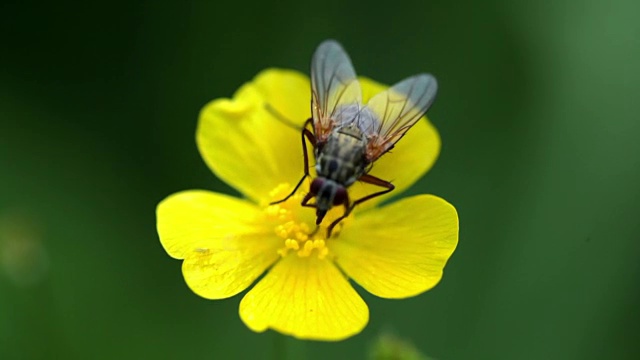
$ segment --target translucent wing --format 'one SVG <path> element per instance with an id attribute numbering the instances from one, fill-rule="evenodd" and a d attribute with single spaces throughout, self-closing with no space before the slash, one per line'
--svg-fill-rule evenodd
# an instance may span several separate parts
<path id="1" fill-rule="evenodd" d="M 437 92 L 437 81 L 431 74 L 419 74 L 406 79 L 396 84 L 392 87 L 370 99 L 366 107 L 361 111 L 362 115 L 369 119 L 366 127 L 361 127 L 368 136 L 369 140 L 366 151 L 367 160 L 373 162 L 390 149 L 425 114 L 433 102 Z"/>
<path id="2" fill-rule="evenodd" d="M 312 106 L 312 111 L 315 134 L 319 142 L 325 141 L 333 127 L 347 120 L 344 112 L 345 108 L 353 108 L 354 104 L 359 107 L 361 102 L 361 89 L 349 57 L 339 43 L 333 40 L 327 40 L 319 45 L 313 56 L 311 64 Z M 352 110 L 346 113 L 354 113 Z"/>

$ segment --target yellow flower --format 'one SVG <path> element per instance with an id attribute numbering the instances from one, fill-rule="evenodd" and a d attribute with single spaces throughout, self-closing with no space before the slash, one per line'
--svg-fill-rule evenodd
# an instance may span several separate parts
<path id="1" fill-rule="evenodd" d="M 243 199 L 204 190 L 188 190 L 171 195 L 159 204 L 157 210 L 157 227 L 162 245 L 171 257 L 184 260 L 182 270 L 186 283 L 197 294 L 208 299 L 228 298 L 245 290 L 265 272 L 265 276 L 242 298 L 239 311 L 242 321 L 253 331 L 261 332 L 270 328 L 301 339 L 341 340 L 359 333 L 367 324 L 369 316 L 367 305 L 349 283 L 349 277 L 372 294 L 385 298 L 407 298 L 427 291 L 439 282 L 446 262 L 456 247 L 458 236 L 458 217 L 454 207 L 442 199 L 431 195 L 414 196 L 380 208 L 374 206 L 389 197 L 382 196 L 363 204 L 338 226 L 330 239 L 326 239 L 326 226 L 343 213 L 344 207 L 336 207 L 327 214 L 321 230 L 309 236 L 315 225 L 314 209 L 302 207 L 299 203 L 310 184 L 303 184 L 299 193 L 281 204 L 268 205 L 285 197 L 302 175 L 303 165 L 300 132 L 273 117 L 266 109 L 267 103 L 287 118 L 300 124 L 310 117 L 310 85 L 307 77 L 295 71 L 268 69 L 239 89 L 232 99 L 217 99 L 205 106 L 200 115 L 196 141 L 204 160 L 213 172 L 244 195 Z M 438 134 L 428 121 L 419 121 L 393 149 L 376 162 L 370 174 L 393 182 L 397 189 L 389 195 L 395 195 L 412 184 L 430 168 L 438 155 L 440 144 Z M 360 78 L 364 101 L 386 88 L 368 79 Z M 355 183 L 349 190 L 350 198 L 355 199 L 376 189 L 367 184 Z"/>

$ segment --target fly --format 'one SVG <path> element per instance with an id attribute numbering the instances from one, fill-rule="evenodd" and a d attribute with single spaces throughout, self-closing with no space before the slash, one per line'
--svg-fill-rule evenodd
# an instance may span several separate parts
<path id="1" fill-rule="evenodd" d="M 371 98 L 366 105 L 362 104 L 362 92 L 350 59 L 339 43 L 333 40 L 326 40 L 318 46 L 311 60 L 311 86 L 312 94 L 311 105 L 312 117 L 305 122 L 301 133 L 304 161 L 304 174 L 291 193 L 283 199 L 272 203 L 276 204 L 287 200 L 295 193 L 309 174 L 309 159 L 306 142 L 310 142 L 314 149 L 317 176 L 311 183 L 309 191 L 302 200 L 301 206 L 316 208 L 316 225 L 320 225 L 325 215 L 333 206 L 344 205 L 345 212 L 328 226 L 327 235 L 329 239 L 335 226 L 348 216 L 358 204 L 390 192 L 395 188 L 392 183 L 368 174 L 374 162 L 391 149 L 426 112 L 434 101 L 437 91 L 437 81 L 431 74 L 421 74 L 410 77 Z M 352 201 L 346 189 L 357 181 L 379 186 L 381 190 Z M 313 197 L 315 202 L 309 203 Z"/>

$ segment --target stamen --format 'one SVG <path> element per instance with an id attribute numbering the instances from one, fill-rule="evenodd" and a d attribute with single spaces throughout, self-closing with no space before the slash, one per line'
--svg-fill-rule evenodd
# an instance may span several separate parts
<path id="1" fill-rule="evenodd" d="M 276 251 L 282 257 L 289 255 L 290 252 L 295 252 L 297 256 L 302 257 L 316 256 L 320 259 L 326 258 L 330 252 L 326 246 L 324 237 L 325 231 L 317 231 L 311 232 L 311 228 L 307 222 L 300 219 L 305 217 L 309 220 L 313 220 L 313 216 L 305 216 L 300 212 L 309 210 L 300 205 L 303 195 L 297 193 L 292 196 L 286 201 L 280 203 L 267 206 L 265 210 L 266 215 L 274 224 L 274 233 L 284 240 L 284 246 Z M 287 184 L 280 184 L 274 190 L 270 192 L 271 201 L 277 201 L 282 199 L 288 195 L 287 191 L 291 191 L 291 187 Z"/>

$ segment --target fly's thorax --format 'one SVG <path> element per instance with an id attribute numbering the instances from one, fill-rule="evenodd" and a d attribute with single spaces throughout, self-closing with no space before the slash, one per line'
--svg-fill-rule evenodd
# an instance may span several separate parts
<path id="1" fill-rule="evenodd" d="M 340 124 L 340 131 L 348 131 L 353 130 L 357 132 L 358 136 L 371 136 L 378 133 L 381 127 L 381 123 L 379 117 L 367 106 L 363 107 L 359 104 L 348 104 L 337 107 L 334 115 L 336 123 Z"/>
<path id="2" fill-rule="evenodd" d="M 319 176 L 347 187 L 354 183 L 365 171 L 366 165 L 365 159 L 366 139 L 363 135 L 356 127 L 350 126 L 338 129 L 331 133 L 326 142 L 316 155 L 316 170 Z"/>

